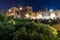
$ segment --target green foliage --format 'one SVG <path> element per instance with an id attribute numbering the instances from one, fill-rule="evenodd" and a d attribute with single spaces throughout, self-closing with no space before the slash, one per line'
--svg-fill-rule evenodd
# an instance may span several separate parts
<path id="1" fill-rule="evenodd" d="M 1 13 L 0 15 L 0 22 L 3 22 L 4 18 L 4 17 Z"/>
<path id="2" fill-rule="evenodd" d="M 56 29 L 53 28 L 53 27 L 50 26 L 50 25 L 46 25 L 46 24 L 36 24 L 36 23 L 31 23 L 31 24 L 21 24 L 21 25 L 20 24 L 18 28 L 20 29 L 17 29 L 17 31 L 14 33 L 14 40 L 57 40 L 57 32 Z M 20 27 L 20 28 L 19 28 Z"/>
<path id="3" fill-rule="evenodd" d="M 26 24 L 23 23 L 21 24 L 15 24 L 17 25 L 10 24 L 8 25 L 4 24 L 0 24 L 0 39 L 3 40 L 57 40 L 57 33 L 56 29 L 55 29 L 49 25 L 45 24 L 41 24 L 33 23 L 24 23 Z"/>
<path id="4" fill-rule="evenodd" d="M 58 35 L 56 28 L 55 30 L 52 26 L 45 24 L 41 24 L 33 22 L 35 21 L 28 20 L 24 19 L 26 20 L 22 19 L 24 20 L 13 19 L 9 20 L 7 19 L 9 18 L 2 16 L 0 18 L 4 19 L 3 23 L 1 19 L 0 22 L 0 40 L 58 40 L 57 37 L 57 33 Z M 30 21 L 32 22 L 29 22 Z M 50 22 L 50 21 L 49 20 L 49 22 Z"/>

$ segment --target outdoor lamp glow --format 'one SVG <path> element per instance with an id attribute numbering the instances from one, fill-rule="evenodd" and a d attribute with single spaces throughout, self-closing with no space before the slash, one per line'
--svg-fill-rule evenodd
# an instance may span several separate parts
<path id="1" fill-rule="evenodd" d="M 20 7 L 20 10 L 22 10 L 22 7 Z"/>
<path id="2" fill-rule="evenodd" d="M 53 9 L 48 10 L 51 11 L 53 11 Z"/>

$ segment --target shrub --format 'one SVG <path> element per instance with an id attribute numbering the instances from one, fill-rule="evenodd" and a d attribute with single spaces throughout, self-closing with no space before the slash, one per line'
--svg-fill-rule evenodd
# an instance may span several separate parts
<path id="1" fill-rule="evenodd" d="M 14 35 L 14 40 L 57 40 L 57 30 L 50 26 L 51 25 L 41 24 L 34 23 L 28 24 L 30 23 L 26 24 L 27 23 L 23 24 L 18 24 L 20 25 L 16 27 L 19 27 L 16 29 L 18 30 L 13 33 Z"/>

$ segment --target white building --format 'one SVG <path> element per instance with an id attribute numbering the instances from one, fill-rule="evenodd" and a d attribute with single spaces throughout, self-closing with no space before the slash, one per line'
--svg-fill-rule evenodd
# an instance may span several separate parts
<path id="1" fill-rule="evenodd" d="M 56 12 L 54 11 L 40 11 L 38 17 L 37 15 L 37 19 L 57 19 Z"/>
<path id="2" fill-rule="evenodd" d="M 37 11 L 33 12 L 32 7 L 28 6 L 22 6 L 18 8 L 14 7 L 10 8 L 6 14 L 6 16 L 13 16 L 14 18 L 18 18 L 31 19 L 44 19 L 42 20 L 47 19 L 47 20 L 50 19 L 58 19 L 56 18 L 60 19 L 60 10 L 57 10 L 53 11 L 55 10 L 50 10 L 50 11 L 46 9 L 45 11 L 41 11 L 41 10 L 37 12 L 35 12 Z"/>
<path id="3" fill-rule="evenodd" d="M 59 20 L 60 18 L 60 10 L 56 10 L 56 16 Z"/>

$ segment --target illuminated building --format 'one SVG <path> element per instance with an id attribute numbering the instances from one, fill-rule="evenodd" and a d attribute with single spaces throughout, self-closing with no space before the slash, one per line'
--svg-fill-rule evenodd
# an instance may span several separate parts
<path id="1" fill-rule="evenodd" d="M 18 13 L 19 9 L 15 7 L 10 8 L 7 12 L 6 15 L 6 16 L 10 16 L 11 17 L 16 18 L 19 13 L 19 11 Z"/>
<path id="2" fill-rule="evenodd" d="M 56 16 L 55 11 L 41 11 L 40 13 L 39 11 L 38 19 L 56 19 Z"/>
<path id="3" fill-rule="evenodd" d="M 44 10 L 34 11 L 34 13 L 31 6 L 20 6 L 19 8 L 13 7 L 8 10 L 6 14 L 6 16 L 9 16 L 14 18 L 25 19 L 44 19 L 42 20 L 47 19 L 47 20 L 50 19 L 54 20 L 58 18 L 59 20 L 60 18 L 60 10 L 56 10 L 50 9 L 51 10 L 46 9 L 43 11 Z"/>
<path id="4" fill-rule="evenodd" d="M 37 19 L 37 16 L 40 14 L 36 11 L 34 12 L 32 12 L 30 20 L 31 19 Z"/>
<path id="5" fill-rule="evenodd" d="M 21 18 L 27 18 L 25 17 L 29 15 L 29 19 L 32 12 L 32 7 L 28 6 L 22 6 L 20 7 L 19 8 L 19 12 L 21 16 Z"/>
<path id="6" fill-rule="evenodd" d="M 60 10 L 56 10 L 56 14 L 55 12 L 57 18 L 60 19 Z"/>

